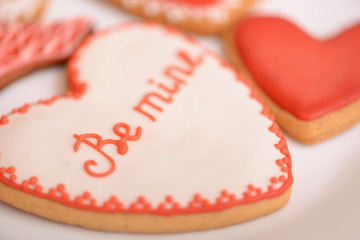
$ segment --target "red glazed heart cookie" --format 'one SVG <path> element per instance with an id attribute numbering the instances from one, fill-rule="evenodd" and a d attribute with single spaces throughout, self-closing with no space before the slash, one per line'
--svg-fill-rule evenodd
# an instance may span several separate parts
<path id="1" fill-rule="evenodd" d="M 360 120 L 360 69 L 359 65 L 360 59 L 360 25 L 354 26 L 335 37 L 326 41 L 316 40 L 291 23 L 279 18 L 251 18 L 238 23 L 232 33 L 228 34 L 227 40 L 228 53 L 233 62 L 249 74 L 256 84 L 279 122 L 290 134 L 302 141 L 310 143 L 317 142 L 332 136 L 349 127 Z"/>
<path id="2" fill-rule="evenodd" d="M 109 2 L 114 4 L 120 8 L 139 16 L 156 20 L 164 23 L 168 23 L 180 28 L 200 34 L 218 34 L 234 20 L 240 16 L 255 0 L 106 0 Z"/>
<path id="3" fill-rule="evenodd" d="M 41 24 L 22 24 L 0 23 L 0 88 L 1 88 L 22 76 L 41 68 L 67 60 L 89 32 L 91 27 L 91 21 L 86 18 L 76 18 L 52 23 Z"/>
<path id="4" fill-rule="evenodd" d="M 37 20 L 43 13 L 48 3 L 48 0 L 0 0 L 0 22 L 33 22 Z"/>
<path id="5" fill-rule="evenodd" d="M 178 33 L 172 29 L 148 23 L 128 23 L 98 33 L 87 39 L 71 60 L 68 67 L 70 90 L 65 96 L 40 101 L 35 105 L 27 105 L 0 119 L 0 197 L 3 201 L 36 214 L 59 221 L 102 230 L 137 232 L 174 232 L 206 229 L 230 225 L 267 214 L 283 206 L 289 199 L 292 184 L 291 161 L 286 142 L 278 126 L 252 89 L 222 60 L 201 46 L 192 38 Z"/>

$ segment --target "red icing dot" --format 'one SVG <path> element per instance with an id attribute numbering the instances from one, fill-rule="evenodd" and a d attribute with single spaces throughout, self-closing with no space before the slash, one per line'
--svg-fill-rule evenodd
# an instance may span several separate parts
<path id="1" fill-rule="evenodd" d="M 279 181 L 278 180 L 276 177 L 272 177 L 270 181 L 275 184 Z"/>
<path id="2" fill-rule="evenodd" d="M 280 160 L 276 160 L 276 164 L 280 167 L 282 167 L 284 165 L 284 161 L 279 159 Z"/>
<path id="3" fill-rule="evenodd" d="M 165 200 L 167 201 L 165 202 L 172 203 L 173 201 L 173 197 L 169 195 L 167 196 L 166 196 Z"/>
<path id="4" fill-rule="evenodd" d="M 281 151 L 280 152 L 285 155 L 289 155 L 288 149 L 287 148 L 283 148 L 279 150 Z"/>
<path id="5" fill-rule="evenodd" d="M 245 199 L 249 198 L 250 197 L 250 193 L 246 192 L 244 192 L 243 195 Z"/>
<path id="6" fill-rule="evenodd" d="M 37 184 L 37 178 L 35 177 L 31 177 L 29 183 L 33 185 Z"/>
<path id="7" fill-rule="evenodd" d="M 280 183 L 281 182 L 285 182 L 286 179 L 284 175 L 281 175 L 279 178 Z"/>
<path id="8" fill-rule="evenodd" d="M 83 194 L 83 198 L 89 199 L 91 196 L 89 192 L 84 192 Z"/>
<path id="9" fill-rule="evenodd" d="M 169 195 L 165 197 L 165 201 L 164 203 L 160 203 L 158 207 L 159 210 L 166 211 L 174 210 L 175 209 L 179 209 L 180 207 L 180 205 L 176 202 L 174 202 L 173 197 L 170 195 Z"/>
<path id="10" fill-rule="evenodd" d="M 14 173 L 16 171 L 15 167 L 9 167 L 7 170 L 8 173 Z"/>
<path id="11" fill-rule="evenodd" d="M 283 162 L 288 164 L 290 161 L 288 157 L 285 157 L 281 160 L 283 160 Z"/>
<path id="12" fill-rule="evenodd" d="M 195 194 L 194 196 L 194 200 L 198 202 L 202 200 L 201 195 L 199 194 Z"/>
<path id="13" fill-rule="evenodd" d="M 28 181 L 24 180 L 22 183 L 22 187 L 25 188 L 29 187 L 28 186 Z"/>
<path id="14" fill-rule="evenodd" d="M 118 203 L 118 201 L 116 197 L 115 196 L 111 196 L 110 198 L 110 202 L 113 203 Z"/>
<path id="15" fill-rule="evenodd" d="M 24 106 L 18 109 L 18 112 L 23 114 L 26 113 L 27 113 L 28 109 L 32 106 L 29 104 L 25 104 Z"/>
<path id="16" fill-rule="evenodd" d="M 180 4 L 199 5 L 204 5 L 202 6 L 211 5 L 217 3 L 222 0 L 168 0 L 166 1 L 172 2 L 176 2 Z"/>
<path id="17" fill-rule="evenodd" d="M 42 186 L 38 185 L 36 185 L 34 190 L 37 192 L 42 192 Z"/>
<path id="18" fill-rule="evenodd" d="M 59 184 L 57 187 L 57 189 L 58 191 L 62 192 L 66 189 L 65 188 L 64 184 Z"/>
<path id="19" fill-rule="evenodd" d="M 104 207 L 109 210 L 114 209 L 118 209 L 116 210 L 123 209 L 123 204 L 117 200 L 116 196 L 111 196 L 109 200 L 110 201 L 108 201 L 104 203 Z"/>
<path id="20" fill-rule="evenodd" d="M 200 208 L 205 207 L 209 205 L 209 201 L 206 199 L 202 198 L 202 196 L 198 193 L 194 195 L 193 199 L 194 200 L 189 203 L 189 208 Z"/>
<path id="21" fill-rule="evenodd" d="M 287 145 L 285 140 L 281 139 L 278 144 L 275 144 L 275 148 L 276 146 L 279 150 L 280 149 L 286 148 Z"/>
<path id="22" fill-rule="evenodd" d="M 82 202 L 82 198 L 78 197 L 75 199 L 75 201 L 77 204 L 81 204 Z"/>
<path id="23" fill-rule="evenodd" d="M 273 124 L 272 125 L 269 129 L 269 131 L 274 132 L 272 133 L 276 133 L 278 130 L 275 123 Z"/>
<path id="24" fill-rule="evenodd" d="M 145 203 L 146 202 L 145 197 L 141 196 L 138 197 L 138 202 L 141 203 Z"/>
<path id="25" fill-rule="evenodd" d="M 147 202 L 146 201 L 145 197 L 143 196 L 139 196 L 137 200 L 137 202 L 135 202 L 130 205 L 130 209 L 134 211 L 147 211 L 151 210 L 151 205 Z"/>
<path id="26" fill-rule="evenodd" d="M 0 125 L 5 125 L 9 123 L 8 117 L 5 115 L 3 115 L 0 120 Z"/>
<path id="27" fill-rule="evenodd" d="M 221 196 L 217 198 L 216 202 L 219 204 L 232 202 L 233 201 L 235 200 L 235 196 L 234 194 L 230 194 L 227 190 L 223 190 L 222 192 L 221 190 Z"/>

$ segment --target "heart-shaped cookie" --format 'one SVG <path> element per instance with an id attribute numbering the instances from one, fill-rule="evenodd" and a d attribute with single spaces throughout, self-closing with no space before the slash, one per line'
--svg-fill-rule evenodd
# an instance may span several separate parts
<path id="1" fill-rule="evenodd" d="M 128 23 L 98 33 L 87 39 L 71 59 L 68 68 L 70 91 L 64 96 L 40 101 L 34 105 L 25 105 L 0 119 L 0 199 L 12 205 L 55 220 L 102 230 L 140 232 L 169 232 L 197 230 L 224 226 L 248 220 L 271 212 L 283 206 L 289 199 L 292 181 L 291 161 L 286 142 L 278 126 L 257 96 L 241 77 L 222 60 L 201 46 L 191 37 L 180 34 L 173 29 L 163 27 L 150 23 Z"/>
<path id="2" fill-rule="evenodd" d="M 238 18 L 255 0 L 106 0 L 111 3 L 112 3 L 121 8 L 136 15 L 166 23 L 168 23 L 180 28 L 200 34 L 218 34 L 234 20 Z"/>
<path id="3" fill-rule="evenodd" d="M 264 97 L 280 123 L 289 133 L 306 142 L 315 142 L 329 137 L 347 128 L 360 119 L 360 24 L 345 31 L 333 38 L 325 41 L 312 38 L 293 24 L 283 19 L 268 17 L 261 18 L 250 18 L 238 23 L 228 38 L 229 54 L 233 61 L 235 63 L 248 73 L 263 93 Z"/>
<path id="4" fill-rule="evenodd" d="M 36 21 L 43 13 L 47 6 L 49 0 L 0 0 L 0 22 L 27 22 L 27 23 Z"/>
<path id="5" fill-rule="evenodd" d="M 23 24 L 0 23 L 0 89 L 18 78 L 41 68 L 67 60 L 84 39 L 91 29 L 91 21 L 87 18 L 75 18 L 49 23 Z"/>

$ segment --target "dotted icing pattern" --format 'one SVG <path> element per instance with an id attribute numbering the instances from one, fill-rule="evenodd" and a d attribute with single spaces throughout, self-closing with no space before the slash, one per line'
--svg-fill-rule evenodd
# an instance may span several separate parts
<path id="1" fill-rule="evenodd" d="M 70 207 L 81 209 L 104 212 L 131 213 L 147 213 L 168 216 L 172 215 L 218 211 L 242 204 L 246 204 L 282 195 L 291 187 L 293 180 L 291 169 L 291 158 L 288 150 L 286 141 L 279 127 L 274 121 L 273 117 L 265 106 L 257 93 L 251 88 L 250 84 L 227 63 L 211 52 L 205 51 L 209 54 L 205 56 L 217 59 L 222 67 L 233 73 L 236 79 L 246 85 L 250 90 L 250 97 L 258 102 L 262 105 L 262 109 L 261 114 L 271 120 L 272 124 L 268 130 L 276 135 L 279 139 L 278 143 L 273 146 L 280 151 L 283 157 L 274 162 L 281 170 L 283 174 L 269 178 L 269 182 L 266 192 L 251 183 L 247 184 L 247 190 L 241 194 L 243 196 L 237 199 L 235 194 L 230 192 L 225 189 L 221 191 L 216 199 L 207 199 L 202 197 L 201 193 L 196 193 L 186 206 L 182 206 L 170 195 L 165 196 L 163 201 L 157 205 L 153 205 L 145 196 L 139 195 L 129 206 L 125 206 L 116 196 L 109 196 L 108 200 L 103 202 L 98 202 L 92 196 L 91 191 L 86 191 L 82 194 L 71 198 L 66 191 L 66 187 L 63 183 L 59 183 L 46 191 L 42 190 L 41 180 L 34 176 L 23 180 L 21 184 L 14 182 L 17 178 L 16 169 L 14 166 L 0 168 L 0 181 L 4 184 L 10 187 L 40 198 L 49 199 L 63 204 Z M 80 81 L 78 77 L 80 71 L 75 67 L 79 57 L 81 50 L 76 52 L 68 67 L 69 82 L 70 90 L 63 96 L 55 96 L 49 99 L 43 100 L 39 100 L 37 104 L 51 105 L 55 101 L 63 97 L 79 99 L 86 91 L 86 83 Z M 95 39 L 110 32 L 115 28 L 111 28 L 100 32 L 86 39 L 82 44 L 81 49 Z M 167 27 L 165 31 L 169 34 L 177 34 L 191 44 L 197 44 L 194 39 L 179 33 L 171 27 Z M 18 109 L 14 109 L 11 114 L 24 114 L 31 109 L 31 105 L 27 104 Z M 121 25 L 115 29 L 125 29 L 138 24 L 138 23 L 129 22 Z M 10 124 L 7 114 L 1 117 L 0 126 Z M 158 25 L 144 21 L 143 25 L 147 27 L 152 27 Z"/>
<path id="2" fill-rule="evenodd" d="M 144 14 L 150 17 L 156 16 L 160 14 L 164 14 L 169 22 L 173 23 L 177 23 L 185 20 L 189 18 L 195 21 L 201 21 L 206 20 L 211 22 L 220 23 L 227 22 L 229 19 L 228 11 L 236 7 L 241 4 L 242 0 L 200 0 L 196 1 L 184 0 L 118 0 L 122 5 L 126 9 L 132 9 L 137 7 L 142 6 L 144 10 Z"/>
<path id="3" fill-rule="evenodd" d="M 13 71 L 32 65 L 49 62 L 65 58 L 69 56 L 80 42 L 90 28 L 90 20 L 86 18 L 77 18 L 73 19 L 49 24 L 34 24 L 30 25 L 24 24 L 12 24 L 0 23 L 0 77 L 9 74 Z"/>

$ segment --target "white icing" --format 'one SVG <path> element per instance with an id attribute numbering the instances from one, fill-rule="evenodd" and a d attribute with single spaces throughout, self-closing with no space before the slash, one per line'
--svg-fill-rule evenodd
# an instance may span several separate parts
<path id="1" fill-rule="evenodd" d="M 154 1 L 150 3 L 145 6 L 144 5 L 144 10 L 146 15 L 151 17 L 154 16 L 158 15 L 161 11 L 160 5 L 159 3 Z"/>
<path id="2" fill-rule="evenodd" d="M 192 57 L 203 53 L 203 48 L 195 44 L 191 44 L 178 35 L 169 33 L 157 26 L 144 26 L 139 24 L 122 30 L 111 32 L 94 40 L 82 50 L 77 65 L 79 69 L 79 78 L 88 83 L 87 93 L 79 100 L 62 98 L 49 106 L 35 105 L 24 115 L 17 114 L 8 116 L 11 124 L 0 126 L 0 167 L 16 166 L 16 183 L 21 184 L 25 180 L 36 175 L 43 188 L 43 192 L 48 193 L 49 189 L 63 183 L 72 200 L 88 190 L 96 200 L 99 206 L 113 194 L 127 206 L 141 195 L 152 202 L 152 206 L 157 207 L 169 194 L 185 208 L 195 193 L 199 193 L 213 203 L 222 190 L 226 189 L 240 198 L 250 182 L 266 192 L 272 176 L 285 175 L 275 163 L 276 159 L 280 159 L 284 156 L 274 146 L 280 139 L 269 131 L 272 121 L 260 114 L 262 107 L 257 101 L 249 97 L 250 90 L 242 83 L 236 82 L 234 72 L 220 66 L 218 60 L 212 56 L 206 57 L 203 63 L 197 67 L 192 77 L 184 77 L 187 83 L 174 95 L 173 104 L 159 103 L 165 112 L 152 111 L 157 119 L 154 123 L 133 109 L 146 93 L 152 91 L 161 93 L 155 84 L 149 85 L 147 79 L 152 78 L 156 82 L 171 86 L 171 81 L 162 74 L 168 65 L 184 66 L 175 53 L 180 49 L 185 49 Z M 113 157 L 116 163 L 115 173 L 103 178 L 95 178 L 88 175 L 83 168 L 85 160 L 94 159 L 100 164 L 93 171 L 100 171 L 108 169 L 108 163 L 101 155 L 85 144 L 81 145 L 78 152 L 74 152 L 73 147 L 76 141 L 72 134 L 98 133 L 104 138 L 118 139 L 112 131 L 113 126 L 120 121 L 130 124 L 132 134 L 137 126 L 141 126 L 143 131 L 141 138 L 137 141 L 128 141 L 129 152 L 121 157 L 113 146 L 107 146 L 102 149 Z"/>
<path id="3" fill-rule="evenodd" d="M 43 3 L 43 0 L 0 0 L 0 23 L 1 21 L 12 22 L 16 22 L 20 18 L 26 21 L 32 20 L 35 16 L 36 13 Z"/>
<path id="4" fill-rule="evenodd" d="M 166 16 L 167 20 L 172 23 L 177 23 L 185 20 L 190 18 L 196 21 L 204 20 L 216 23 L 224 23 L 228 21 L 229 17 L 229 12 L 233 9 L 238 8 L 242 5 L 242 0 L 221 0 L 212 4 L 206 6 L 202 5 L 190 4 L 184 3 L 174 2 L 163 0 L 118 0 L 122 4 L 124 8 L 131 9 L 140 6 L 144 7 L 144 12 L 147 16 L 152 17 L 162 13 Z"/>

